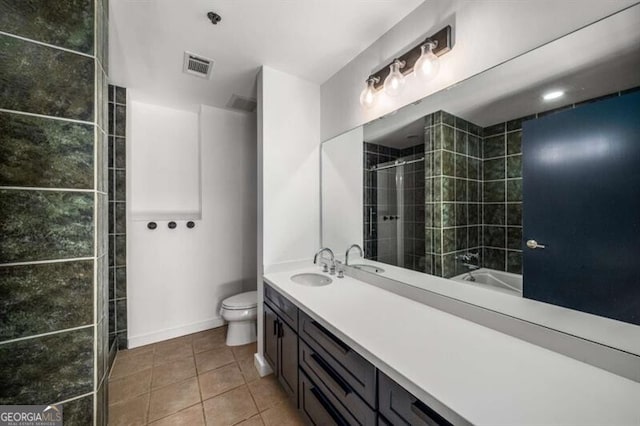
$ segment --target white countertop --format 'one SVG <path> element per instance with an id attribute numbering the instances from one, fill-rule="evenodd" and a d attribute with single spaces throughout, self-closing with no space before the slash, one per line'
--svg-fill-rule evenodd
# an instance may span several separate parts
<path id="1" fill-rule="evenodd" d="M 462 420 L 479 425 L 640 425 L 640 384 L 622 377 L 389 292 L 349 277 L 341 279 L 333 277 L 333 284 L 321 287 L 307 287 L 291 282 L 290 275 L 306 272 L 318 273 L 320 268 L 312 267 L 266 274 L 264 279 L 380 369 L 434 409 L 455 414 L 454 424 Z"/>

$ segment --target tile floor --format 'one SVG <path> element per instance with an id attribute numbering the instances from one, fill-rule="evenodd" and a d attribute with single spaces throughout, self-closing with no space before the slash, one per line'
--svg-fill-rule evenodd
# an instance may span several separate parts
<path id="1" fill-rule="evenodd" d="M 256 351 L 256 344 L 228 348 L 225 344 L 226 327 L 214 329 L 130 350 L 118 351 L 109 379 L 109 426 L 124 426 L 147 425 L 162 426 L 273 425 L 300 425 L 304 424 L 295 407 L 285 395 L 273 375 L 260 378 L 253 364 L 253 355 Z"/>

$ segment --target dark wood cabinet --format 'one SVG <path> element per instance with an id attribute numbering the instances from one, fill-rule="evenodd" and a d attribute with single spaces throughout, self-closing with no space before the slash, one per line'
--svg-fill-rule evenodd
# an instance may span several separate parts
<path id="1" fill-rule="evenodd" d="M 263 319 L 264 345 L 264 357 L 271 366 L 282 387 L 291 399 L 297 403 L 298 395 L 298 348 L 297 321 L 297 307 L 277 292 L 265 284 L 265 298 Z"/>
<path id="2" fill-rule="evenodd" d="M 388 377 L 329 330 L 304 312 L 280 293 L 265 283 L 264 324 L 264 357 L 271 365 L 282 387 L 297 404 L 301 413 L 308 423 L 314 425 L 430 425 L 451 425 L 443 417 Z"/>

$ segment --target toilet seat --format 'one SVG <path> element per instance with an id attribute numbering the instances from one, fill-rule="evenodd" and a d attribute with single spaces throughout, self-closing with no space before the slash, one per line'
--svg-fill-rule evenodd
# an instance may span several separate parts
<path id="1" fill-rule="evenodd" d="M 226 310 L 240 310 L 253 309 L 257 307 L 257 291 L 248 291 L 250 292 L 241 293 L 230 297 L 226 299 L 222 302 L 222 308 Z"/>

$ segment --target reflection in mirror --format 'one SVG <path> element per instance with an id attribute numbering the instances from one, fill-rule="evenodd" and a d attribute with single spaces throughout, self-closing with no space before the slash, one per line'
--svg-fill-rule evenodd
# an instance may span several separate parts
<path id="1" fill-rule="evenodd" d="M 355 242 L 363 242 L 367 260 L 387 271 L 381 274 L 402 280 L 392 272 L 401 268 L 452 279 L 462 285 L 486 288 L 502 294 L 533 299 L 634 324 L 640 324 L 640 288 L 635 267 L 640 249 L 640 140 L 640 30 L 636 24 L 639 7 L 634 7 L 537 49 L 323 144 L 323 244 L 343 248 Z M 328 175 L 325 165 L 336 163 L 328 157 L 341 158 L 342 166 L 361 174 L 361 187 L 355 178 L 340 189 L 335 179 L 327 185 L 327 177 L 347 173 L 334 170 Z M 348 228 L 334 212 L 339 212 L 360 229 Z M 347 202 L 345 196 L 359 189 L 361 194 Z M 353 219 L 355 199 L 361 220 Z M 618 37 L 601 37 L 614 32 Z"/>

